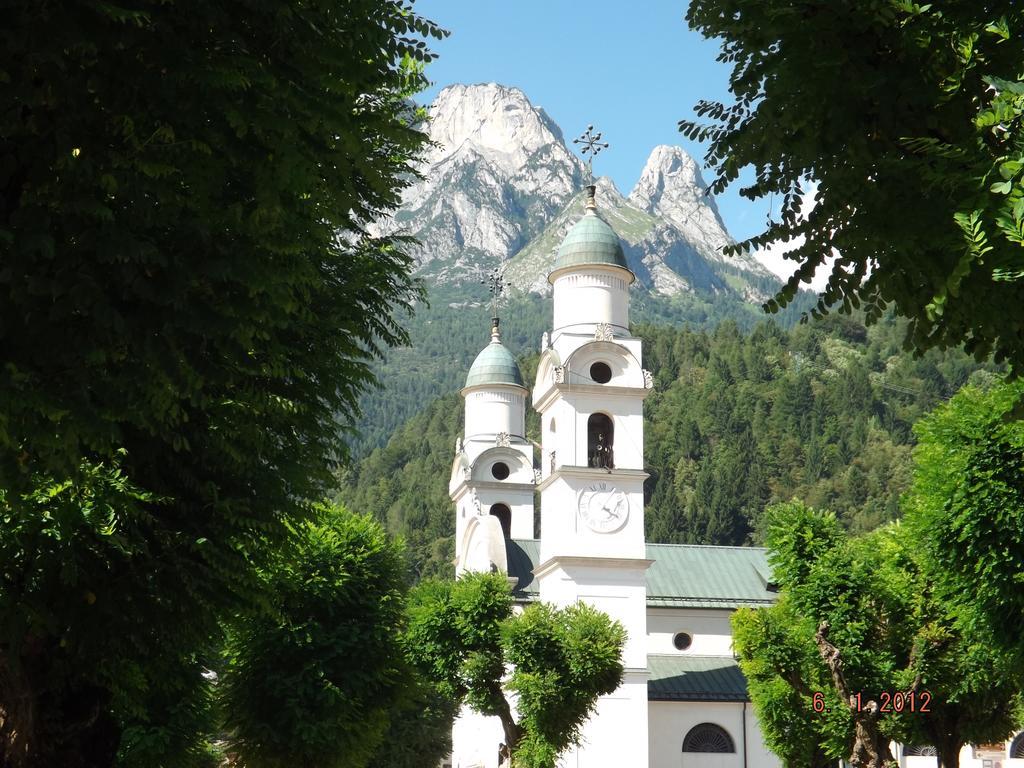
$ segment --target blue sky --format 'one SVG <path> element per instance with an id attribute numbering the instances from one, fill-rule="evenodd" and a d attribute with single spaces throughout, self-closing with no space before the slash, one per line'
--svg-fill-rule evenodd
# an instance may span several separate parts
<path id="1" fill-rule="evenodd" d="M 728 67 L 715 61 L 719 45 L 688 29 L 684 17 L 687 3 L 667 0 L 594 0 L 575 2 L 564 0 L 415 0 L 415 10 L 450 30 L 450 37 L 432 46 L 439 56 L 426 70 L 434 85 L 420 98 L 429 103 L 440 89 L 452 83 L 496 82 L 521 88 L 533 104 L 544 107 L 570 140 L 592 123 L 612 146 L 595 160 L 595 175 L 610 175 L 624 195 L 628 193 L 636 181 L 651 150 L 658 144 L 681 145 L 703 165 L 703 147 L 687 140 L 678 132 L 678 120 L 693 116 L 692 108 L 701 99 L 728 100 Z M 736 184 L 716 200 L 730 234 L 738 240 L 763 231 L 769 201 L 748 202 L 739 196 Z"/>

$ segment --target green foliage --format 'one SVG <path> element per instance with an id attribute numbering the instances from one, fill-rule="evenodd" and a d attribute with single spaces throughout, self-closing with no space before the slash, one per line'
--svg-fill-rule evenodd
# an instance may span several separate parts
<path id="1" fill-rule="evenodd" d="M 623 674 L 621 655 L 626 636 L 622 626 L 585 603 L 559 609 L 540 603 L 528 605 L 519 615 L 513 615 L 511 592 L 502 574 L 468 574 L 456 581 L 425 581 L 414 589 L 410 598 L 410 616 L 406 639 L 407 649 L 417 666 L 436 682 L 443 694 L 484 714 L 500 717 L 514 765 L 524 768 L 553 768 L 564 749 L 578 742 L 580 728 L 592 711 L 598 697 L 616 690 Z M 514 666 L 506 688 L 518 696 L 519 723 L 513 720 L 503 682 L 507 667 Z"/>
<path id="2" fill-rule="evenodd" d="M 560 754 L 570 746 L 579 743 L 580 729 L 593 711 L 598 695 L 612 693 L 621 683 L 623 671 L 621 652 L 626 640 L 626 633 L 622 626 L 588 604 L 579 603 L 560 609 L 541 603 L 529 605 L 521 615 L 503 625 L 503 642 L 507 661 L 514 666 L 508 688 L 517 694 L 517 704 L 523 736 L 514 754 L 514 764 L 523 768 L 553 768 Z"/>
<path id="3" fill-rule="evenodd" d="M 452 727 L 457 711 L 457 705 L 452 699 L 444 697 L 430 679 L 415 671 L 400 705 L 392 710 L 390 725 L 367 768 L 420 768 L 438 765 L 452 752 Z"/>
<path id="4" fill-rule="evenodd" d="M 409 624 L 406 636 L 406 646 L 414 664 L 428 673 L 447 697 L 460 701 L 469 696 L 471 706 L 486 714 L 496 714 L 505 699 L 500 687 L 504 664 L 501 642 L 501 625 L 512 616 L 512 597 L 504 577 L 488 574 L 468 574 L 457 582 L 434 580 L 424 581 L 411 591 L 409 602 Z"/>
<path id="5" fill-rule="evenodd" d="M 767 747 L 780 758 L 785 768 L 825 768 L 848 756 L 848 716 L 825 673 L 817 650 L 808 640 L 815 632 L 814 624 L 793 609 L 787 597 L 783 596 L 775 605 L 764 609 L 741 608 L 732 617 L 733 646 L 739 658 L 761 733 Z M 830 710 L 828 719 L 816 712 L 808 698 L 821 691 L 821 708 Z"/>
<path id="6" fill-rule="evenodd" d="M 899 349 L 905 325 L 888 317 L 867 330 L 856 318 L 834 316 L 787 332 L 766 321 L 745 335 L 732 323 L 723 323 L 714 332 L 639 325 L 633 332 L 644 340 L 644 362 L 655 375 L 655 389 L 645 402 L 645 459 L 650 477 L 646 485 L 645 517 L 649 542 L 741 544 L 763 539 L 765 505 L 797 497 L 835 510 L 844 527 L 862 532 L 899 516 L 899 496 L 910 486 L 912 424 L 981 371 L 962 351 L 932 351 L 917 359 Z M 452 571 L 454 521 L 447 492 L 455 441 L 462 428 L 463 400 L 454 391 L 435 401 L 395 432 L 386 447 L 376 450 L 343 475 L 338 497 L 350 507 L 371 513 L 408 542 L 415 569 L 421 576 L 448 576 Z M 528 438 L 539 440 L 534 413 L 528 408 Z M 532 383 L 532 357 L 519 361 L 528 385 Z"/>
<path id="7" fill-rule="evenodd" d="M 150 691 L 145 704 L 145 711 L 125 722 L 116 762 L 117 768 L 218 768 L 223 765 L 224 756 L 221 745 L 211 740 L 217 729 L 216 711 L 211 673 L 208 667 L 217 666 L 214 659 L 182 659 L 181 669 L 166 670 L 164 679 L 150 682 Z"/>
<path id="8" fill-rule="evenodd" d="M 769 509 L 767 540 L 772 568 L 783 595 L 778 604 L 762 613 L 739 612 L 734 620 L 737 647 L 757 711 L 764 717 L 766 743 L 790 766 L 812 766 L 844 756 L 857 765 L 879 765 L 890 761 L 888 742 L 935 744 L 945 765 L 954 764 L 962 744 L 1003 739 L 1016 725 L 1015 710 L 1023 679 L 1017 657 L 999 650 L 990 630 L 974 606 L 948 600 L 938 588 L 934 565 L 924 554 L 911 528 L 896 523 L 855 538 L 843 532 L 835 517 L 794 502 Z M 871 712 L 872 703 L 884 705 L 884 694 L 913 692 L 918 702 L 927 691 L 929 711 Z M 859 693 L 860 710 L 847 703 Z"/>
<path id="9" fill-rule="evenodd" d="M 402 426 L 383 449 L 379 449 L 343 473 L 338 498 L 349 507 L 371 514 L 386 525 L 389 531 L 404 538 L 407 542 L 414 570 L 419 577 L 450 576 L 453 570 L 454 554 L 452 539 L 454 535 L 454 517 L 447 491 L 456 438 L 462 433 L 463 401 L 457 393 L 451 393 L 432 402 L 418 415 Z"/>
<path id="10" fill-rule="evenodd" d="M 783 198 L 781 216 L 766 231 L 732 247 L 743 252 L 775 240 L 804 239 L 790 255 L 800 267 L 766 309 L 785 307 L 828 256 L 838 253 L 813 316 L 835 306 L 847 313 L 863 305 L 869 321 L 879 318 L 888 304 L 910 320 L 906 340 L 918 350 L 960 345 L 982 358 L 991 353 L 1018 369 L 1024 361 L 1024 250 L 1024 74 L 1024 10 L 1013 0 L 980 3 L 970 0 L 925 4 L 894 0 L 694 0 L 686 13 L 691 27 L 723 42 L 719 60 L 732 66 L 730 85 L 735 103 L 699 102 L 695 119 L 679 123 L 688 137 L 711 142 L 705 159 L 718 172 L 710 190 L 718 193 L 751 166 L 756 180 L 740 192 L 750 200 L 776 193 Z M 800 215 L 801 197 L 811 181 L 817 185 L 816 206 L 806 219 Z"/>
<path id="11" fill-rule="evenodd" d="M 951 595 L 961 595 L 985 613 L 997 630 L 999 641 L 1020 648 L 1024 629 L 1024 605 L 1021 564 L 1024 560 L 1024 424 L 1014 410 L 1024 391 L 1024 384 L 1006 383 L 986 389 L 969 387 L 914 427 L 920 444 L 914 451 L 915 465 L 913 485 L 906 497 L 908 519 L 936 563 L 944 585 Z"/>
<path id="12" fill-rule="evenodd" d="M 126 765 L 162 765 L 156 756 L 182 766 L 205 765 L 202 738 L 212 723 L 201 655 L 209 651 L 218 628 L 205 611 L 193 616 L 188 597 L 201 593 L 210 574 L 202 553 L 204 543 L 162 526 L 159 512 L 168 502 L 136 487 L 116 465 L 82 463 L 74 479 L 57 480 L 37 473 L 31 479 L 32 491 L 20 494 L 0 488 L 0 617 L 3 626 L 0 687 L 5 715 L 0 724 L 0 763 L 17 765 L 20 752 L 31 755 L 35 765 L 77 766 L 110 763 L 118 749 L 121 728 L 125 729 L 122 751 Z M 151 568 L 152 553 L 161 553 L 164 568 Z M 91 727 L 91 736 L 87 742 L 76 741 L 75 734 Z M 58 706 L 40 706 L 38 702 L 59 702 Z M 179 593 L 182 600 L 166 599 Z"/>
<path id="13" fill-rule="evenodd" d="M 214 2 L 186 8 L 172 1 L 7 3 L 0 35 L 0 100 L 18 106 L 0 115 L 0 422 L 3 576 L 0 586 L 0 671 L 0 710 L 28 712 L 31 720 L 3 717 L 3 758 L 36 766 L 110 765 L 124 729 L 123 759 L 185 765 L 186 738 L 171 733 L 205 708 L 197 680 L 219 636 L 218 620 L 258 604 L 265 585 L 258 575 L 294 520 L 310 513 L 344 455 L 337 434 L 352 425 L 359 395 L 372 380 L 371 361 L 407 336 L 391 314 L 419 297 L 402 240 L 371 238 L 363 225 L 396 206 L 424 142 L 406 97 L 425 85 L 426 39 L 442 33 L 401 0 L 338 0 L 320 3 Z"/>
<path id="14" fill-rule="evenodd" d="M 324 508 L 318 520 L 301 523 L 290 546 L 278 552 L 264 574 L 273 603 L 268 614 L 243 617 L 230 630 L 226 653 L 226 666 L 218 686 L 230 748 L 250 768 L 275 768 L 299 764 L 343 768 L 366 765 L 387 729 L 392 708 L 399 701 L 409 676 L 403 664 L 398 635 L 403 617 L 405 574 L 401 549 L 374 520 L 336 508 Z"/>
<path id="15" fill-rule="evenodd" d="M 438 36 L 438 30 L 399 2 L 343 1 L 303 6 L 251 0 L 242 8 L 207 3 L 203 13 L 183 13 L 174 4 L 139 0 L 127 21 L 108 4 L 84 0 L 57 8 L 40 4 L 15 6 L 3 27 L 3 98 L 23 108 L 5 113 L 3 263 L 0 283 L 4 348 L 3 477 L 9 484 L 36 465 L 63 474 L 74 471 L 80 455 L 128 449 L 130 463 L 144 465 L 158 449 L 187 476 L 196 471 L 186 459 L 202 452 L 213 466 L 282 462 L 273 482 L 304 493 L 316 478 L 288 468 L 321 466 L 334 450 L 337 414 L 348 424 L 375 352 L 406 337 L 388 310 L 415 297 L 401 242 L 368 238 L 363 223 L 396 205 L 413 157 L 425 142 L 403 97 L 427 81 L 402 59 L 425 57 L 421 35 Z"/>
<path id="16" fill-rule="evenodd" d="M 358 435 L 351 436 L 352 453 L 362 459 L 375 448 L 385 446 L 392 434 L 423 408 L 423 404 L 462 387 L 471 362 L 487 342 L 491 311 L 485 290 L 475 283 L 469 286 L 443 284 L 430 286 L 429 306 L 421 304 L 405 325 L 411 340 L 408 346 L 390 350 L 373 369 L 382 386 L 367 391 L 360 400 L 362 414 L 358 424 Z M 747 332 L 765 319 L 761 310 L 727 290 L 703 297 L 685 292 L 672 297 L 636 292 L 631 296 L 631 315 L 636 322 L 710 329 L 730 319 Z M 513 294 L 501 309 L 503 343 L 517 356 L 537 353 L 542 332 L 550 329 L 552 306 L 550 297 L 542 298 L 532 294 Z M 792 305 L 772 318 L 786 329 L 796 324 L 803 310 L 812 306 L 814 295 L 802 291 Z M 744 279 L 753 282 L 756 290 L 767 294 L 777 289 L 778 281 L 744 274 Z M 730 266 L 720 267 L 726 273 Z"/>

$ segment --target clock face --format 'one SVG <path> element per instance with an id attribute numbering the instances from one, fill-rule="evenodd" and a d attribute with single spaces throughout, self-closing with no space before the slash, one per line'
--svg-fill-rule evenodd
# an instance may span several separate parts
<path id="1" fill-rule="evenodd" d="M 629 509 L 628 498 L 624 492 L 606 483 L 599 483 L 582 490 L 579 497 L 579 514 L 590 529 L 599 533 L 609 533 L 620 529 L 628 519 Z"/>

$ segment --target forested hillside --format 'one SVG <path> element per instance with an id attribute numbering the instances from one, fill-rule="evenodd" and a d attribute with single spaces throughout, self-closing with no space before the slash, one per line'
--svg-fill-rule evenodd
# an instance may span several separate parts
<path id="1" fill-rule="evenodd" d="M 403 322 L 411 337 L 411 346 L 389 350 L 385 359 L 374 367 L 380 386 L 363 394 L 357 434 L 349 440 L 355 457 L 362 458 L 373 449 L 384 445 L 394 432 L 433 399 L 460 388 L 473 358 L 488 341 L 491 313 L 485 288 L 480 285 L 474 295 L 465 289 L 442 285 L 431 288 L 429 305 L 419 304 L 414 315 Z M 760 307 L 738 301 L 734 296 L 723 295 L 714 301 L 684 292 L 670 297 L 641 293 L 631 296 L 631 314 L 638 322 L 710 328 L 730 319 L 742 330 L 752 330 L 765 316 Z M 513 292 L 501 310 L 503 341 L 515 355 L 528 355 L 538 350 L 542 333 L 550 328 L 552 313 L 551 298 Z M 793 326 L 814 303 L 817 295 L 805 291 L 773 318 L 783 327 Z M 778 286 L 776 281 L 747 277 L 767 293 Z M 722 266 L 722 274 L 728 274 L 728 266 Z"/>
<path id="2" fill-rule="evenodd" d="M 646 527 L 649 541 L 732 544 L 760 542 L 760 514 L 769 502 L 799 497 L 810 504 L 833 508 L 852 530 L 865 530 L 899 515 L 898 499 L 908 485 L 912 424 L 975 375 L 987 374 L 963 352 L 930 352 L 918 360 L 901 350 L 904 324 L 890 318 L 868 329 L 853 318 L 835 316 L 787 331 L 766 321 L 746 333 L 729 320 L 712 331 L 641 325 L 633 331 L 644 339 L 645 366 L 655 373 L 655 392 L 646 400 L 645 455 L 650 478 L 646 485 Z M 371 512 L 408 541 L 416 570 L 421 574 L 448 574 L 452 555 L 453 518 L 447 488 L 455 440 L 462 427 L 462 403 L 455 380 L 450 393 L 434 401 L 340 479 L 339 497 L 354 509 Z M 531 381 L 535 356 L 523 361 L 524 375 Z M 536 419 L 531 419 L 531 438 L 536 440 Z"/>

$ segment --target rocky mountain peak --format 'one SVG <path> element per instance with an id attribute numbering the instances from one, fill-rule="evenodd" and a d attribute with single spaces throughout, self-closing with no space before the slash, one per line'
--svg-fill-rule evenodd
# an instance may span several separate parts
<path id="1" fill-rule="evenodd" d="M 659 145 L 651 152 L 638 181 L 628 198 L 628 202 L 637 208 L 671 225 L 708 260 L 720 262 L 767 278 L 771 273 L 753 257 L 743 254 L 727 259 L 722 253 L 722 248 L 732 242 L 712 197 L 707 194 L 707 185 L 703 179 L 697 162 L 680 147 Z M 762 300 L 759 293 L 750 297 L 755 300 Z"/>
<path id="2" fill-rule="evenodd" d="M 377 222 L 372 231 L 383 234 L 401 232 L 415 236 L 420 243 L 410 249 L 422 274 L 428 274 L 434 284 L 468 282 L 477 283 L 479 273 L 513 254 L 540 231 L 582 184 L 583 162 L 569 151 L 558 127 L 543 110 L 532 105 L 520 89 L 491 83 L 472 85 L 453 85 L 442 90 L 428 110 L 427 133 L 436 146 L 427 152 L 419 169 L 423 177 L 404 190 L 401 207 L 394 216 Z"/>
<path id="3" fill-rule="evenodd" d="M 677 194 L 681 191 L 706 190 L 708 186 L 703 179 L 695 161 L 679 146 L 670 146 L 666 144 L 659 144 L 653 148 L 630 195 L 630 200 L 637 206 L 655 205 L 667 195 Z"/>
<path id="4" fill-rule="evenodd" d="M 399 211 L 373 225 L 375 235 L 397 232 L 414 236 L 419 243 L 409 249 L 419 273 L 433 285 L 478 286 L 480 272 L 510 261 L 510 285 L 525 291 L 544 293 L 550 289 L 545 279 L 556 246 L 581 210 L 585 165 L 568 147 L 558 126 L 518 88 L 488 83 L 450 86 L 442 90 L 428 109 L 427 131 L 435 146 L 427 152 L 420 169 L 422 177 L 405 189 Z M 679 147 L 659 146 L 653 150 L 632 193 L 625 199 L 608 179 L 598 179 L 597 199 L 601 213 L 627 243 L 627 254 L 643 288 L 669 296 L 685 289 L 715 296 L 727 288 L 725 278 L 710 273 L 729 271 L 762 277 L 768 272 L 749 256 L 726 260 L 720 249 L 731 242 L 694 160 Z M 760 300 L 763 290 L 743 291 L 747 301 Z"/>
<path id="5" fill-rule="evenodd" d="M 681 147 L 660 145 L 653 149 L 634 188 L 628 198 L 630 202 L 645 211 L 667 215 L 691 209 L 695 205 L 708 206 L 718 213 L 713 199 L 706 194 L 707 186 L 702 177 L 697 163 Z"/>
<path id="6" fill-rule="evenodd" d="M 440 145 L 426 158 L 429 166 L 467 150 L 483 156 L 492 164 L 509 173 L 520 173 L 532 156 L 548 148 L 553 149 L 558 161 L 582 170 L 582 162 L 566 148 L 561 131 L 542 109 L 535 107 L 520 89 L 492 83 L 469 85 L 453 85 L 442 90 L 429 109 L 431 138 Z"/>

